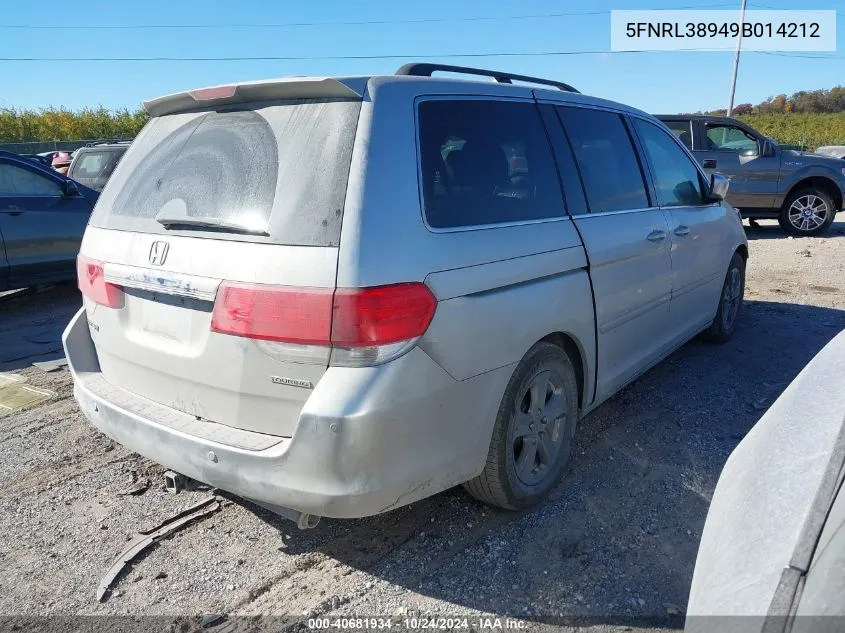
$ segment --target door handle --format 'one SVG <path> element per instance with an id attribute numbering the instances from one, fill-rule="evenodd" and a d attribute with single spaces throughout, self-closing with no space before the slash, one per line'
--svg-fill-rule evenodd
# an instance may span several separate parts
<path id="1" fill-rule="evenodd" d="M 22 211 L 19 206 L 14 205 L 10 205 L 1 210 L 10 215 L 21 215 Z"/>
<path id="2" fill-rule="evenodd" d="M 717 164 L 717 163 L 715 159 L 707 159 L 703 160 L 703 167 L 706 168 L 716 168 Z"/>
<path id="3" fill-rule="evenodd" d="M 683 225 L 678 225 L 674 230 L 674 234 L 677 236 L 685 236 L 689 234 L 691 229 L 687 226 Z"/>
<path id="4" fill-rule="evenodd" d="M 658 242 L 664 240 L 666 236 L 665 232 L 661 230 L 654 230 L 648 234 L 647 239 L 652 242 Z"/>

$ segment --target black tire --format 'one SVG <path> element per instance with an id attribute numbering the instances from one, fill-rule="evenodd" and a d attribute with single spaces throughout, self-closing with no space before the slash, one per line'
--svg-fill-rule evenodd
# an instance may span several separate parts
<path id="1" fill-rule="evenodd" d="M 738 253 L 734 253 L 729 265 L 719 298 L 719 304 L 716 316 L 708 329 L 704 331 L 704 337 L 711 342 L 723 343 L 729 340 L 734 333 L 740 315 L 744 297 L 745 279 L 745 259 Z"/>
<path id="2" fill-rule="evenodd" d="M 833 221 L 837 211 L 833 199 L 826 190 L 815 187 L 807 187 L 794 192 L 787 197 L 781 209 L 778 219 L 781 228 L 787 233 L 794 236 L 808 236 L 817 235 L 827 231 Z M 823 207 L 823 218 L 818 217 L 822 214 Z M 793 205 L 797 206 L 793 210 Z"/>
<path id="3" fill-rule="evenodd" d="M 499 408 L 484 469 L 478 477 L 464 484 L 465 489 L 476 498 L 488 504 L 512 510 L 528 509 L 544 498 L 559 482 L 569 457 L 578 416 L 578 390 L 575 372 L 570 358 L 559 346 L 546 342 L 541 342 L 533 346 L 518 365 L 507 386 Z"/>

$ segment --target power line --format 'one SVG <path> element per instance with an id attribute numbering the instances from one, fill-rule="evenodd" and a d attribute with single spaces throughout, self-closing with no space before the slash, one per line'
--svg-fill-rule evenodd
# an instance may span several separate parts
<path id="1" fill-rule="evenodd" d="M 75 57 L 0 57 L 0 61 L 41 62 L 164 62 L 176 61 L 197 62 L 244 61 L 308 61 L 418 59 L 475 58 L 498 57 L 534 57 L 551 56 L 629 54 L 653 52 L 697 51 L 712 50 L 701 48 L 690 48 L 689 49 L 634 51 L 606 51 L 602 50 L 586 51 L 552 51 L 530 52 L 456 53 L 420 55 L 406 55 L 390 54 L 368 55 L 312 56 L 238 56 L 214 57 Z"/>
<path id="2" fill-rule="evenodd" d="M 845 55 L 834 55 L 812 54 L 792 53 L 776 51 L 743 51 L 747 53 L 749 52 L 775 56 L 788 57 L 803 59 L 845 59 Z"/>
<path id="3" fill-rule="evenodd" d="M 753 7 L 759 9 L 764 9 L 782 11 L 791 10 L 793 9 L 785 9 L 765 4 L 753 3 Z M 812 9 L 811 11 L 815 12 L 824 11 L 835 11 L 835 9 Z M 836 11 L 836 15 L 841 17 L 845 17 L 845 12 Z M 806 9 L 797 9 L 800 10 L 808 10 Z"/>
<path id="4" fill-rule="evenodd" d="M 428 18 L 393 20 L 329 21 L 273 23 L 187 24 L 146 24 L 110 25 L 78 25 L 0 24 L 0 28 L 11 29 L 55 30 L 116 30 L 149 29 L 206 29 L 229 28 L 287 28 L 310 27 L 381 25 L 496 21 L 542 19 L 548 19 L 568 17 L 604 15 L 610 14 L 611 10 L 600 10 L 598 11 L 580 11 L 540 14 L 528 14 L 504 16 L 482 16 L 460 17 Z M 694 10 L 709 9 L 733 6 L 730 2 L 701 6 L 670 7 L 666 10 Z"/>
<path id="5" fill-rule="evenodd" d="M 235 56 L 213 57 L 176 57 L 168 56 L 146 57 L 0 57 L 0 62 L 213 62 L 246 61 L 313 61 L 360 60 L 424 59 L 475 58 L 510 57 L 537 57 L 591 55 L 622 55 L 646 53 L 701 52 L 731 52 L 729 51 L 716 51 L 711 48 L 683 48 L 667 50 L 662 49 L 610 51 L 604 50 L 569 51 L 511 52 L 460 53 L 403 55 L 399 54 L 318 56 Z M 757 53 L 807 59 L 845 59 L 844 55 L 809 55 L 794 53 L 767 51 L 744 51 L 748 53 Z"/>

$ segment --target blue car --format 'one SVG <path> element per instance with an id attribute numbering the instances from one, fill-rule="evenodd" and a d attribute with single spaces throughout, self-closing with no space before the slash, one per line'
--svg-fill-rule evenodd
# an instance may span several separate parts
<path id="1" fill-rule="evenodd" d="M 76 277 L 75 261 L 87 222 L 99 194 L 33 160 L 10 152 L 0 151 L 0 291 L 48 283 L 71 281 Z"/>

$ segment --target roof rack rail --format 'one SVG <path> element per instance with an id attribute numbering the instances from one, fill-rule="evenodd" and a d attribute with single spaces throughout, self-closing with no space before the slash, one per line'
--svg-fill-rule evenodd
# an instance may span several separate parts
<path id="1" fill-rule="evenodd" d="M 511 84 L 514 80 L 556 87 L 563 91 L 578 93 L 580 92 L 569 84 L 552 80 L 521 75 L 499 71 L 441 64 L 412 62 L 404 65 L 397 70 L 395 75 L 430 77 L 435 72 L 449 72 L 481 76 L 492 77 L 499 83 Z"/>
<path id="2" fill-rule="evenodd" d="M 118 139 L 120 140 L 115 140 L 95 141 L 87 143 L 84 147 L 95 147 L 103 145 L 112 145 L 131 144 L 133 140 Z"/>

